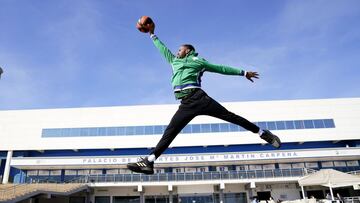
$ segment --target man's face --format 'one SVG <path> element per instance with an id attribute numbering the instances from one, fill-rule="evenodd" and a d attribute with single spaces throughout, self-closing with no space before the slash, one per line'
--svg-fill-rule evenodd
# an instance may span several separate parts
<path id="1" fill-rule="evenodd" d="M 183 46 L 180 46 L 180 47 L 177 54 L 177 58 L 184 58 L 190 51 L 187 47 Z"/>

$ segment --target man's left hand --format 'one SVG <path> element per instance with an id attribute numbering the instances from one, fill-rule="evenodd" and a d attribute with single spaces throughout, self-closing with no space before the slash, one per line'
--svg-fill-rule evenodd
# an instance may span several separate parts
<path id="1" fill-rule="evenodd" d="M 252 78 L 260 79 L 259 78 L 259 74 L 257 72 L 247 71 L 245 77 L 252 82 L 254 82 Z"/>

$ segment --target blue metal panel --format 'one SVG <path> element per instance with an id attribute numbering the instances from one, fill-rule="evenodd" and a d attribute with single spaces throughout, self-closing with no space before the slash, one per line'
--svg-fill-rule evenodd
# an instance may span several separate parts
<path id="1" fill-rule="evenodd" d="M 129 155 L 145 155 L 149 154 L 151 150 L 144 148 L 131 148 L 129 149 L 116 149 L 112 151 L 108 149 L 88 149 L 80 150 L 76 152 L 72 150 L 48 150 L 43 153 L 36 151 L 28 151 L 18 152 L 18 155 L 29 157 L 47 157 L 70 156 L 106 156 Z M 230 145 L 226 147 L 222 145 L 202 147 L 203 146 L 183 147 L 176 147 L 170 148 L 165 151 L 165 154 L 178 154 L 201 153 L 231 152 L 261 151 L 274 150 L 272 146 L 268 145 L 254 144 L 249 144 L 247 145 Z M 292 149 L 302 149 L 325 148 L 344 147 L 347 145 L 351 146 L 354 145 L 354 141 L 343 141 L 336 143 L 329 141 L 324 141 L 320 142 L 306 142 L 302 144 L 294 143 L 284 143 L 281 148 L 281 150 Z"/>

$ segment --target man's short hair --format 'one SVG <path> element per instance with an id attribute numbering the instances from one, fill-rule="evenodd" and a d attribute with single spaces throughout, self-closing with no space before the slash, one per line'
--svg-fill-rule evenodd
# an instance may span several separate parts
<path id="1" fill-rule="evenodd" d="M 185 48 L 192 50 L 190 51 L 195 51 L 195 49 L 193 45 L 189 44 L 185 44 L 181 46 L 187 47 Z"/>

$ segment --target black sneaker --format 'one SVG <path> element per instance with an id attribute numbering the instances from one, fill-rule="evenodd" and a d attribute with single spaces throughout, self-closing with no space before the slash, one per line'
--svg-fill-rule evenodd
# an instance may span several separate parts
<path id="1" fill-rule="evenodd" d="M 134 163 L 128 163 L 127 166 L 128 169 L 134 172 L 148 174 L 154 174 L 154 169 L 153 171 L 154 165 L 153 167 L 154 163 L 147 160 L 147 158 L 141 158 L 140 156 L 140 160 L 138 162 Z"/>
<path id="2" fill-rule="evenodd" d="M 270 144 L 274 147 L 276 148 L 280 148 L 281 146 L 281 140 L 275 135 L 268 130 L 263 130 L 263 132 L 260 137 L 264 140 Z"/>

